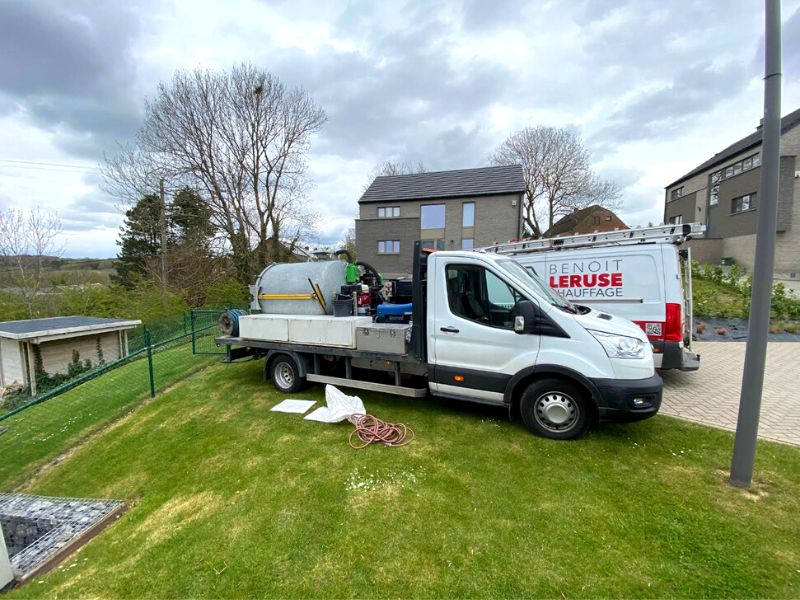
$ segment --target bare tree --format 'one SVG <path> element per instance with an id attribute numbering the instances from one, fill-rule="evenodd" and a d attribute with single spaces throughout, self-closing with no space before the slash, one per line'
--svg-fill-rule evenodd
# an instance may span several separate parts
<path id="1" fill-rule="evenodd" d="M 104 174 L 107 190 L 121 198 L 137 198 L 155 191 L 155 181 L 166 180 L 171 188 L 187 186 L 208 203 L 214 225 L 224 236 L 233 258 L 239 279 L 248 283 L 255 271 L 271 260 L 278 260 L 287 254 L 300 237 L 312 229 L 317 217 L 306 207 L 305 194 L 308 187 L 305 158 L 312 136 L 326 120 L 325 112 L 301 89 L 288 89 L 269 72 L 244 64 L 225 72 L 200 70 L 176 73 L 170 82 L 160 84 L 154 97 L 146 101 L 144 122 L 133 144 L 106 160 Z"/>
<path id="2" fill-rule="evenodd" d="M 614 182 L 600 179 L 592 170 L 590 153 L 576 133 L 568 129 L 540 126 L 520 130 L 505 140 L 489 159 L 495 165 L 521 164 L 523 168 L 526 189 L 523 213 L 524 224 L 529 234 L 537 238 L 542 236 L 547 229 L 551 228 L 557 219 L 575 210 L 596 204 L 610 208 L 617 208 L 620 191 Z"/>
<path id="3" fill-rule="evenodd" d="M 62 231 L 61 223 L 56 214 L 36 209 L 26 211 L 9 209 L 0 212 L 0 256 L 3 260 L 8 282 L 22 298 L 31 319 L 37 315 L 35 303 L 42 290 L 46 258 L 60 255 L 62 250 L 57 241 L 57 237 Z"/>
<path id="4" fill-rule="evenodd" d="M 368 180 L 363 189 L 365 192 L 377 176 L 391 176 L 424 173 L 429 172 L 424 164 L 420 161 L 415 164 L 408 162 L 400 162 L 387 160 L 374 166 L 369 172 L 367 176 Z"/>

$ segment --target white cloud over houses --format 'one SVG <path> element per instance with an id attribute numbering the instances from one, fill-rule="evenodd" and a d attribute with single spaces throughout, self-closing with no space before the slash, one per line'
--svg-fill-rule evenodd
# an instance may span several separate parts
<path id="1" fill-rule="evenodd" d="M 621 218 L 633 226 L 662 220 L 664 186 L 754 128 L 762 113 L 763 6 L 742 0 L 713 3 L 597 0 L 532 2 L 467 0 L 433 5 L 425 1 L 327 3 L 323 2 L 195 1 L 76 2 L 5 0 L 0 7 L 0 207 L 40 206 L 60 211 L 67 256 L 113 256 L 122 212 L 117 200 L 99 190 L 96 168 L 103 156 L 136 133 L 146 97 L 177 69 L 224 68 L 244 60 L 269 70 L 289 85 L 303 86 L 326 111 L 329 119 L 315 139 L 307 161 L 314 184 L 307 197 L 321 217 L 316 240 L 327 244 L 341 238 L 357 213 L 357 202 L 372 166 L 387 159 L 423 163 L 432 170 L 483 166 L 492 150 L 519 127 L 542 125 L 576 127 L 593 151 L 597 169 L 623 188 Z M 784 1 L 784 113 L 800 106 L 800 39 L 800 0 Z"/>

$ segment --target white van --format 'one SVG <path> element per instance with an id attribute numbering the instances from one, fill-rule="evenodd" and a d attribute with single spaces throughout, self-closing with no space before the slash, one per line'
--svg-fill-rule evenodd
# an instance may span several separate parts
<path id="1" fill-rule="evenodd" d="M 485 250 L 507 254 L 534 272 L 570 302 L 623 317 L 639 325 L 647 335 L 653 348 L 655 367 L 661 369 L 695 370 L 699 368 L 699 356 L 691 350 L 692 326 L 691 278 L 689 250 L 679 251 L 678 246 L 692 234 L 702 232 L 702 225 L 686 224 L 545 239 L 499 245 Z"/>

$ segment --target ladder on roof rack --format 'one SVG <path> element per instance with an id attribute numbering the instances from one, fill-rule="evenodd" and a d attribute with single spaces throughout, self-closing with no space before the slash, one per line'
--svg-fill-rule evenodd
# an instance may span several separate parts
<path id="1" fill-rule="evenodd" d="M 477 251 L 504 254 L 515 254 L 555 249 L 588 246 L 648 243 L 659 241 L 679 244 L 689 239 L 694 235 L 704 233 L 705 225 L 698 223 L 682 224 L 637 228 L 551 238 L 547 238 L 498 244 L 477 249 Z"/>

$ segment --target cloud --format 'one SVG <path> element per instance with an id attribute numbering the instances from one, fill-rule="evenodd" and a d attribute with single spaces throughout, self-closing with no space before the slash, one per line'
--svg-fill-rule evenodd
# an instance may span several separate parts
<path id="1" fill-rule="evenodd" d="M 2 104 L 14 103 L 35 126 L 53 132 L 55 143 L 74 156 L 97 159 L 111 140 L 128 135 L 134 131 L 137 124 L 140 100 L 134 93 L 136 67 L 130 50 L 139 30 L 136 7 L 112 2 L 65 4 L 56 1 L 31 3 L 23 0 L 13 0 L 0 3 L 0 57 L 0 97 L 4 97 Z"/>

